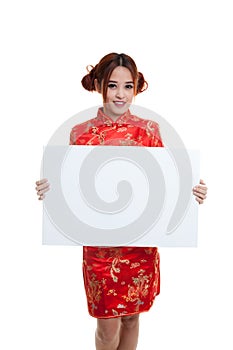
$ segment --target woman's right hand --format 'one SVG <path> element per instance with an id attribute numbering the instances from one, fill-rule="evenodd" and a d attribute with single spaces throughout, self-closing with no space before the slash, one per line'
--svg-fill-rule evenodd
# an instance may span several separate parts
<path id="1" fill-rule="evenodd" d="M 50 189 L 49 185 L 50 186 L 47 179 L 46 178 L 36 181 L 36 186 L 35 188 L 37 192 L 38 198 L 38 200 L 43 200 L 45 197 L 45 193 Z"/>

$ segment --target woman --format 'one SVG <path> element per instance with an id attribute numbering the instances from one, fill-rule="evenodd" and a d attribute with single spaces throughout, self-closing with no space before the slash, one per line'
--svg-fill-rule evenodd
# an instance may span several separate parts
<path id="1" fill-rule="evenodd" d="M 83 272 L 88 308 L 90 315 L 97 318 L 97 325 L 95 340 L 97 350 L 133 350 L 137 347 L 139 327 L 139 314 L 150 309 L 156 296 L 160 291 L 159 253 L 157 247 L 83 247 Z M 91 68 L 82 80 L 83 87 L 89 91 L 96 91 L 102 94 L 103 100 L 103 107 L 99 109 L 96 117 L 88 121 L 73 127 L 70 136 L 70 145 L 103 145 L 163 147 L 158 124 L 151 120 L 147 120 L 131 114 L 129 108 L 135 96 L 145 90 L 148 85 L 142 73 L 138 72 L 136 65 L 133 59 L 127 55 L 123 54 L 110 53 L 102 58 L 96 66 Z M 202 179 L 199 185 L 192 189 L 197 201 L 201 204 L 206 197 L 207 189 Z M 44 199 L 46 193 L 49 189 L 49 182 L 44 179 L 36 182 L 36 189 L 40 200 Z"/>

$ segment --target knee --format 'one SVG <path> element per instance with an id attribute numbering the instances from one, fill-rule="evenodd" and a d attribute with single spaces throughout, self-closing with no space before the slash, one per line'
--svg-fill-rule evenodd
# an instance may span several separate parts
<path id="1" fill-rule="evenodd" d="M 96 338 L 98 342 L 104 345 L 109 344 L 115 344 L 117 341 L 119 337 L 119 334 L 120 328 L 118 323 L 114 324 L 116 325 L 110 324 L 109 326 L 98 324 L 98 326 L 96 330 Z"/>
<path id="2" fill-rule="evenodd" d="M 126 316 L 122 317 L 122 321 L 121 319 L 122 324 L 125 328 L 130 329 L 137 327 L 139 323 L 139 314 L 136 315 L 128 316 Z"/>
<path id="3" fill-rule="evenodd" d="M 109 332 L 105 330 L 97 329 L 96 332 L 96 338 L 100 344 L 107 345 L 107 344 L 109 345 L 113 343 L 114 345 L 118 338 L 117 336 L 117 333 L 113 332 Z"/>

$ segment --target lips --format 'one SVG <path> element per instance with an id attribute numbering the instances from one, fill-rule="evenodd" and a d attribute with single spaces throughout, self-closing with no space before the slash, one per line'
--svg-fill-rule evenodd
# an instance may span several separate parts
<path id="1" fill-rule="evenodd" d="M 114 103 L 113 101 L 114 105 L 118 106 L 116 107 L 121 107 L 125 106 L 126 102 L 120 101 L 114 101 Z"/>

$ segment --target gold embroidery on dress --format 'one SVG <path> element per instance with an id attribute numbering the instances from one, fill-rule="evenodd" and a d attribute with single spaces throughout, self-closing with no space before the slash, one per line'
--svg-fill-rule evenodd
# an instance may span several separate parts
<path id="1" fill-rule="evenodd" d="M 126 133 L 128 134 L 125 134 L 125 137 L 128 139 L 132 138 L 133 136 L 134 135 L 130 133 Z"/>
<path id="2" fill-rule="evenodd" d="M 116 289 L 110 289 L 107 293 L 107 295 L 111 295 L 116 296 L 117 294 L 115 290 Z"/>
<path id="3" fill-rule="evenodd" d="M 148 247 L 144 249 L 145 253 L 148 254 L 152 254 L 153 250 L 153 248 L 152 247 Z"/>
<path id="4" fill-rule="evenodd" d="M 130 269 L 136 268 L 136 267 L 140 266 L 140 263 L 136 262 L 135 263 L 131 263 Z"/>
<path id="5" fill-rule="evenodd" d="M 148 275 L 144 275 L 145 270 L 141 269 L 139 272 L 138 277 L 132 277 L 133 283 L 135 285 L 129 285 L 128 288 L 128 295 L 123 297 L 126 301 L 127 302 L 137 302 L 138 308 L 140 304 L 144 303 L 141 299 L 141 298 L 145 298 L 147 296 L 150 283 L 150 279 L 152 278 L 152 274 Z"/>
<path id="6" fill-rule="evenodd" d="M 119 312 L 114 309 L 112 309 L 112 314 L 115 316 L 120 316 L 126 314 L 128 313 L 125 311 L 119 313 Z"/>
<path id="7" fill-rule="evenodd" d="M 122 263 L 129 264 L 129 260 L 125 259 L 121 259 L 120 257 L 115 257 L 112 261 L 110 269 L 110 274 L 114 282 L 118 282 L 118 277 L 114 274 L 116 273 L 120 273 L 120 267 L 117 267 L 118 264 Z"/>
<path id="8" fill-rule="evenodd" d="M 87 145 L 92 145 L 92 142 L 95 138 L 96 140 L 96 135 L 95 135 L 91 138 L 90 139 L 86 144 Z"/>
<path id="9" fill-rule="evenodd" d="M 95 126 L 93 126 L 92 129 L 92 133 L 95 134 L 98 132 L 99 128 Z"/>
<path id="10" fill-rule="evenodd" d="M 101 248 L 99 248 L 97 253 L 96 254 L 95 253 L 96 257 L 101 258 L 105 258 L 105 257 L 107 253 L 107 251 L 105 249 Z"/>
<path id="11" fill-rule="evenodd" d="M 118 316 L 118 312 L 116 310 L 112 309 L 112 312 L 114 316 Z"/>
<path id="12" fill-rule="evenodd" d="M 125 139 L 127 140 L 119 140 L 119 144 L 122 146 L 127 146 L 138 145 L 137 141 L 129 139 Z"/>
<path id="13" fill-rule="evenodd" d="M 155 127 L 156 123 L 152 121 L 149 120 L 147 123 L 147 125 L 146 125 L 148 129 L 150 132 L 150 133 L 154 134 L 155 130 L 154 125 Z"/>
<path id="14" fill-rule="evenodd" d="M 91 305 L 92 309 L 96 309 L 96 303 L 100 302 L 102 291 L 101 281 L 96 280 L 96 275 L 93 273 L 91 276 L 91 280 L 90 280 L 88 285 L 87 292 L 88 300 Z"/>
<path id="15" fill-rule="evenodd" d="M 127 127 L 119 127 L 117 131 L 118 133 L 121 132 L 127 131 Z"/>

